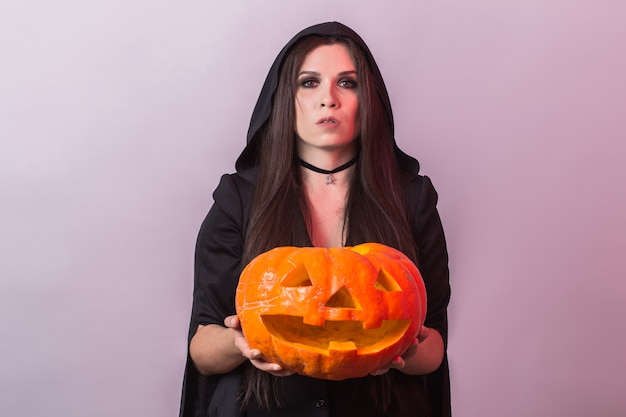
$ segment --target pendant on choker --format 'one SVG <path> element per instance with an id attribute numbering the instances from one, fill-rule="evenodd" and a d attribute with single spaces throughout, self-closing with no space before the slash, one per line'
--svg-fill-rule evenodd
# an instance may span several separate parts
<path id="1" fill-rule="evenodd" d="M 332 170 L 325 170 L 317 167 L 306 162 L 299 158 L 299 163 L 304 167 L 315 172 L 326 174 L 325 183 L 327 185 L 335 185 L 335 179 L 333 174 L 344 170 L 355 164 L 357 159 L 355 156 L 353 159 L 342 165 Z"/>

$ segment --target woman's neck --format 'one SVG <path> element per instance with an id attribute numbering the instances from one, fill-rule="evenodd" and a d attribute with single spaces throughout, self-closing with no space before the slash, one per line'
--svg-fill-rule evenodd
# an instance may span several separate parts
<path id="1" fill-rule="evenodd" d="M 356 150 L 352 147 L 345 147 L 333 150 L 328 150 L 319 148 L 305 147 L 299 147 L 298 152 L 298 156 L 301 167 L 302 177 L 304 181 L 312 184 L 336 185 L 340 184 L 345 185 L 349 184 L 349 180 L 356 162 Z"/>
<path id="2" fill-rule="evenodd" d="M 357 154 L 356 145 L 352 143 L 345 145 L 332 148 L 319 147 L 299 142 L 297 142 L 296 147 L 297 155 L 299 159 L 305 162 L 321 169 L 330 171 L 346 163 L 354 158 Z"/>

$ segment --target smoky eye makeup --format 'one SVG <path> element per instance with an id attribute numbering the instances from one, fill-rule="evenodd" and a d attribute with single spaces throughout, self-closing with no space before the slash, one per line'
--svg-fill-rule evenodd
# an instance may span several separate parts
<path id="1" fill-rule="evenodd" d="M 296 78 L 296 83 L 298 87 L 307 88 L 313 88 L 317 86 L 321 83 L 320 79 L 320 75 L 316 72 L 310 71 L 304 71 Z M 358 84 L 357 81 L 357 75 L 356 71 L 351 70 L 349 71 L 345 71 L 338 74 L 336 84 L 341 87 L 345 88 L 352 89 L 356 88 Z"/>
<path id="2" fill-rule="evenodd" d="M 316 86 L 319 82 L 316 78 L 310 77 L 302 77 L 304 78 L 300 78 L 297 82 L 298 86 L 305 88 L 311 88 Z"/>
<path id="3" fill-rule="evenodd" d="M 348 77 L 350 78 L 344 78 L 340 80 L 339 80 L 338 84 L 341 88 L 342 87 L 350 89 L 353 89 L 357 87 L 357 82 L 356 78 Z"/>

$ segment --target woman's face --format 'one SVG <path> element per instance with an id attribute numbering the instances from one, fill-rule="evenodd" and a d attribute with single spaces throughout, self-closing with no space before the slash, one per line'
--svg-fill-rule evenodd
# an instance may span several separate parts
<path id="1" fill-rule="evenodd" d="M 347 48 L 341 44 L 319 46 L 307 54 L 297 76 L 297 85 L 295 102 L 296 110 L 296 126 L 298 153 L 302 157 L 314 149 L 333 151 L 342 148 L 354 149 L 355 137 L 359 134 L 357 84 L 357 75 L 355 66 Z"/>

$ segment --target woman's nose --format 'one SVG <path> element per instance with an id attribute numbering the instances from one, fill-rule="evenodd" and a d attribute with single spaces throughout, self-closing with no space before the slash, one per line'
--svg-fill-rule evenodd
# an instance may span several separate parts
<path id="1" fill-rule="evenodd" d="M 322 98 L 321 99 L 321 106 L 324 107 L 331 107 L 333 108 L 338 106 L 338 101 L 336 93 L 333 89 L 332 87 L 324 90 Z"/>

